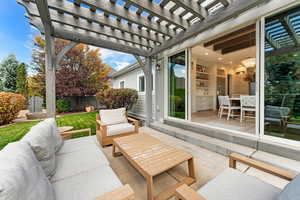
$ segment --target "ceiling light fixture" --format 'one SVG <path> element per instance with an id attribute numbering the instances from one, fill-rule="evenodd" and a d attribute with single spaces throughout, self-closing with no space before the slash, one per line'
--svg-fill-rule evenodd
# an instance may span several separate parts
<path id="1" fill-rule="evenodd" d="M 256 59 L 254 58 L 248 58 L 246 59 L 241 61 L 242 64 L 247 68 L 251 68 L 255 67 L 256 63 Z"/>

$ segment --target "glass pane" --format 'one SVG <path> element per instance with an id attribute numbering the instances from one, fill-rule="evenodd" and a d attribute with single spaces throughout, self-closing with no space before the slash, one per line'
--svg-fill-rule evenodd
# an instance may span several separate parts
<path id="1" fill-rule="evenodd" d="M 266 37 L 265 40 L 265 117 L 264 121 L 265 125 L 265 134 L 278 137 L 300 141 L 300 61 L 300 25 L 300 8 L 299 6 L 270 17 L 266 19 L 265 32 Z"/>
<path id="2" fill-rule="evenodd" d="M 185 92 L 186 88 L 185 81 L 186 72 L 185 59 L 185 51 L 178 54 L 172 56 L 168 58 L 168 65 L 169 97 L 169 116 L 178 118 L 185 119 Z"/>
<path id="3" fill-rule="evenodd" d="M 124 88 L 125 83 L 126 82 L 122 81 L 120 83 L 120 88 Z"/>
<path id="4" fill-rule="evenodd" d="M 140 76 L 139 79 L 139 90 L 140 92 L 144 92 L 145 90 L 145 77 L 144 76 Z"/>

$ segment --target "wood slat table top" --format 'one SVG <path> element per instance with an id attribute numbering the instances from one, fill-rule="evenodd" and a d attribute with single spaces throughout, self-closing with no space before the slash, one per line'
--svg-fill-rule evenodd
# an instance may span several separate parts
<path id="1" fill-rule="evenodd" d="M 134 162 L 145 172 L 150 176 L 154 176 L 159 174 L 188 160 L 192 158 L 191 154 L 182 150 L 177 149 L 169 145 L 163 143 L 159 140 L 149 135 L 140 133 L 135 135 L 118 138 L 114 139 L 114 142 L 117 148 L 124 154 L 125 154 Z"/>

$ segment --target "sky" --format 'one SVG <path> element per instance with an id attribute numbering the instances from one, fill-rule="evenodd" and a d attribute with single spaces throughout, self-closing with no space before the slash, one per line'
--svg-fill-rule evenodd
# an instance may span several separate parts
<path id="1" fill-rule="evenodd" d="M 6 57 L 10 54 L 15 54 L 19 62 L 23 62 L 30 65 L 31 61 L 31 53 L 33 45 L 32 42 L 35 35 L 39 34 L 39 31 L 33 27 L 29 25 L 29 20 L 24 17 L 26 12 L 25 8 L 17 3 L 16 0 L 2 0 L 0 8 L 0 62 Z M 101 57 L 104 63 L 109 65 L 113 67 L 114 69 L 119 70 L 137 61 L 132 55 L 106 49 L 100 49 Z"/>

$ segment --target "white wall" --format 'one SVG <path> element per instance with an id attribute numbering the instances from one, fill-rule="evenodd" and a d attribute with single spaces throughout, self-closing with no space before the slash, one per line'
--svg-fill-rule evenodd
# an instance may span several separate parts
<path id="1" fill-rule="evenodd" d="M 143 70 L 140 68 L 133 70 L 115 78 L 113 78 L 112 83 L 113 83 L 112 86 L 114 88 L 120 88 L 119 85 L 120 82 L 123 81 L 125 82 L 125 88 L 127 88 L 134 89 L 138 91 L 139 90 L 138 81 L 138 76 L 140 75 L 144 75 Z M 145 108 L 146 110 L 145 103 L 145 92 L 138 92 L 138 100 L 136 104 L 136 106 L 135 104 L 130 112 L 138 117 L 145 117 Z M 155 103 L 156 101 L 155 96 L 155 92 L 153 92 L 153 97 L 152 101 L 153 107 L 152 105 L 153 111 L 153 117 L 155 117 Z M 153 73 L 154 75 L 153 80 L 155 83 L 155 74 Z M 153 88 L 153 91 L 155 91 L 155 85 Z"/>

